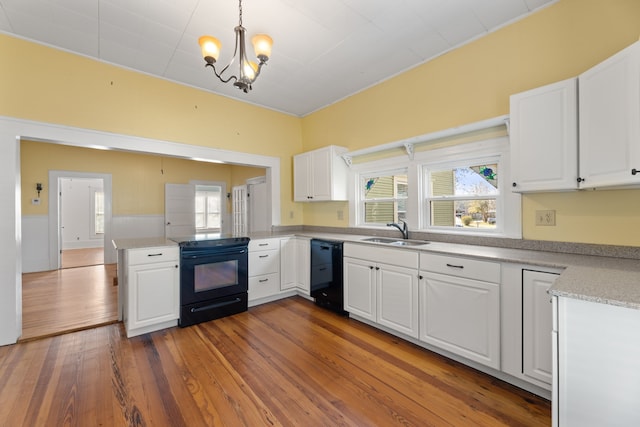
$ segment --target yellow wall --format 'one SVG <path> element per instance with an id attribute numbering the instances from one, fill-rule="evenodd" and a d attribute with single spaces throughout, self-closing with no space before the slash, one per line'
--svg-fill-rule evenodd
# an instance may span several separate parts
<path id="1" fill-rule="evenodd" d="M 638 40 L 640 33 L 640 0 L 561 0 L 555 4 L 445 55 L 302 119 L 304 150 L 311 150 L 331 143 L 354 150 L 386 143 L 503 115 L 509 113 L 509 98 L 511 94 L 575 76 Z M 523 237 L 530 239 L 628 245 L 640 245 L 638 233 L 631 233 L 635 218 L 640 219 L 640 190 L 523 195 Z M 326 221 L 334 222 L 338 212 L 344 208 L 340 203 L 323 203 L 305 207 L 305 225 L 323 225 Z M 535 227 L 533 219 L 534 211 L 541 208 L 557 210 L 557 227 Z"/>
<path id="2" fill-rule="evenodd" d="M 302 208 L 293 203 L 291 156 L 302 151 L 301 122 L 299 118 L 233 100 L 206 92 L 61 51 L 0 34 L 0 115 L 182 143 L 277 157 L 281 158 L 281 212 L 301 212 Z M 283 215 L 282 224 L 301 224 L 301 214 L 296 216 L 297 222 L 289 221 L 289 215 Z"/>
<path id="3" fill-rule="evenodd" d="M 214 181 L 226 182 L 229 192 L 232 185 L 244 183 L 241 178 L 264 175 L 264 169 L 231 165 L 216 164 L 156 156 L 115 151 L 105 151 L 29 141 L 22 141 L 21 146 L 22 209 L 23 215 L 48 215 L 48 192 L 51 185 L 48 179 L 49 170 L 112 174 L 112 191 L 113 215 L 164 215 L 164 183 L 187 183 L 191 180 Z M 41 200 L 40 205 L 31 205 L 31 199 L 37 197 L 36 186 L 38 182 L 43 183 L 44 189 L 40 196 Z M 230 212 L 230 203 L 227 203 L 226 209 Z"/>
<path id="4" fill-rule="evenodd" d="M 282 225 L 348 225 L 348 211 L 345 203 L 302 204 L 292 202 L 292 154 L 332 144 L 341 145 L 353 150 L 381 144 L 506 114 L 510 94 L 574 76 L 636 41 L 640 33 L 640 0 L 561 0 L 556 4 L 394 78 L 301 119 L 253 106 L 0 34 L 0 114 L 14 117 L 277 157 L 281 159 Z M 640 190 L 527 195 L 523 197 L 523 233 L 525 238 L 532 239 L 634 245 L 640 244 L 629 230 L 640 207 Z M 534 227 L 532 219 L 534 209 L 556 209 L 558 226 L 554 227 Z M 135 205 L 135 199 L 120 203 L 119 209 Z M 339 221 L 339 211 L 343 211 L 344 219 Z"/>

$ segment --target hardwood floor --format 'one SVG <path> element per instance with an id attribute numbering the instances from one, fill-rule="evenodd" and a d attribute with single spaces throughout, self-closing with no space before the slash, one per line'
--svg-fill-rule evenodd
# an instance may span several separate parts
<path id="1" fill-rule="evenodd" d="M 44 337 L 116 322 L 118 318 L 117 303 L 117 287 L 113 285 L 113 280 L 116 275 L 116 264 L 64 269 L 44 272 L 22 274 L 22 317 L 23 325 L 21 341 Z"/>
<path id="2" fill-rule="evenodd" d="M 299 297 L 295 297 L 252 308 L 244 313 L 182 329 L 176 327 L 126 340 L 121 323 L 0 348 L 0 419 L 8 425 L 204 426 L 550 426 L 550 403 L 545 400 L 351 319 L 338 316 Z"/>
<path id="3" fill-rule="evenodd" d="M 104 248 L 86 248 L 82 249 L 63 250 L 61 258 L 61 269 L 70 268 L 105 264 L 104 263 Z"/>

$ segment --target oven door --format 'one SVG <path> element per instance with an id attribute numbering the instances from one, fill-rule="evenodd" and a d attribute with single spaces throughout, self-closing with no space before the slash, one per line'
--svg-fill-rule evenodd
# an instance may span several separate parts
<path id="1" fill-rule="evenodd" d="M 187 250 L 183 249 L 181 255 L 181 277 L 180 281 L 181 297 L 181 305 L 205 301 L 236 294 L 246 293 L 248 289 L 248 251 L 246 247 L 219 248 L 215 248 L 195 250 L 191 249 Z"/>

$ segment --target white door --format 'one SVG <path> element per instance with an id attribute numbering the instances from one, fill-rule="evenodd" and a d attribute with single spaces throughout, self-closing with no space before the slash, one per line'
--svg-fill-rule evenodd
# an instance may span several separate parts
<path id="1" fill-rule="evenodd" d="M 195 185 L 189 184 L 168 184 L 165 184 L 165 237 L 169 238 L 174 237 L 187 236 L 195 234 L 196 230 L 195 223 Z"/>
<path id="2" fill-rule="evenodd" d="M 267 196 L 267 184 L 264 182 L 261 183 L 253 184 L 248 184 L 248 224 L 249 232 L 270 231 L 270 221 L 269 217 L 270 207 Z"/>
<path id="3" fill-rule="evenodd" d="M 372 321 L 376 321 L 376 285 L 375 264 L 367 261 L 359 259 L 344 257 L 344 306 L 346 311 L 353 314 Z"/>

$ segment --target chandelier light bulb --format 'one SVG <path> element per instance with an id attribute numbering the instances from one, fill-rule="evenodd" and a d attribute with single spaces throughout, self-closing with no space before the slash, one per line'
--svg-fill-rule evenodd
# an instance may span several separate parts
<path id="1" fill-rule="evenodd" d="M 202 51 L 202 55 L 206 63 L 204 67 L 211 67 L 217 78 L 225 84 L 233 80 L 233 85 L 246 93 L 252 89 L 252 84 L 259 75 L 262 68 L 270 58 L 272 49 L 273 41 L 268 35 L 262 34 L 255 35 L 252 39 L 253 44 L 258 63 L 248 60 L 246 56 L 245 35 L 246 30 L 242 25 L 242 0 L 239 0 L 239 24 L 234 28 L 235 36 L 235 48 L 234 55 L 229 63 L 219 71 L 216 67 L 216 63 L 219 57 L 221 49 L 221 43 L 217 38 L 207 35 L 200 37 L 198 41 Z M 233 75 L 224 74 L 233 66 L 237 71 L 237 75 Z"/>
<path id="2" fill-rule="evenodd" d="M 221 43 L 216 37 L 206 35 L 199 38 L 199 45 L 201 46 L 202 54 L 205 59 L 209 63 L 210 61 L 206 58 L 213 58 L 213 62 L 217 61 L 219 57 L 221 49 Z"/>

